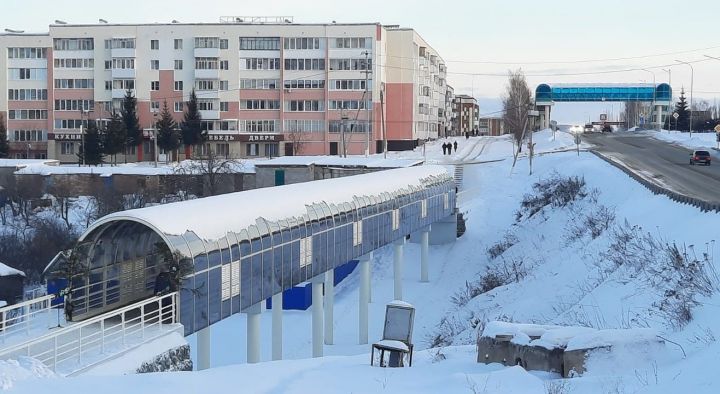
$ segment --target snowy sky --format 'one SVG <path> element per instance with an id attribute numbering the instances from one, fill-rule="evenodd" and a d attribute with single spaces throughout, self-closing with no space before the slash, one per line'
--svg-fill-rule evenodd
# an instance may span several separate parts
<path id="1" fill-rule="evenodd" d="M 521 67 L 529 74 L 553 74 L 527 77 L 532 89 L 541 82 L 652 82 L 653 77 L 649 72 L 638 70 L 613 73 L 607 71 L 646 68 L 655 71 L 656 82 L 666 82 L 669 74 L 661 70 L 679 59 L 686 61 L 706 60 L 695 65 L 695 97 L 711 100 L 720 96 L 720 61 L 705 59 L 704 54 L 720 57 L 720 24 L 716 16 L 720 7 L 715 0 L 693 0 L 685 3 L 674 0 L 606 0 L 602 2 L 559 0 L 536 1 L 458 0 L 450 2 L 398 0 L 367 0 L 350 8 L 332 0 L 276 0 L 263 2 L 243 0 L 174 0 L 170 10 L 167 1 L 123 0 L 124 7 L 111 7 L 110 3 L 85 0 L 2 0 L 1 27 L 46 32 L 48 24 L 57 19 L 75 23 L 95 23 L 99 17 L 114 22 L 148 22 L 178 20 L 185 22 L 217 22 L 220 15 L 290 15 L 298 22 L 377 22 L 413 27 L 442 54 L 449 66 L 449 81 L 459 93 L 466 93 L 481 98 L 481 114 L 499 109 L 496 98 L 502 94 L 507 69 Z M 558 105 L 556 115 L 568 113 L 568 120 L 584 121 L 587 113 L 614 112 L 601 107 L 589 105 L 580 106 Z M 671 66 L 673 85 L 677 92 L 682 85 L 689 89 L 690 74 L 688 65 Z M 586 75 L 557 75 L 599 71 L 606 73 Z M 665 55 L 630 59 L 626 58 L 660 54 Z"/>

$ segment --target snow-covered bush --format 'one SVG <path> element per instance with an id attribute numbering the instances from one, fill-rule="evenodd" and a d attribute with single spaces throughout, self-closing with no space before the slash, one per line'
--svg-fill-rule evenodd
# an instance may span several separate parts
<path id="1" fill-rule="evenodd" d="M 553 173 L 550 178 L 541 180 L 532 185 L 533 193 L 525 195 L 521 202 L 521 207 L 516 214 L 516 220 L 519 221 L 530 218 L 548 206 L 556 207 L 564 207 L 575 201 L 583 198 L 587 196 L 586 185 L 584 178 L 575 176 L 569 177 L 562 177 L 557 173 Z"/>
<path id="2" fill-rule="evenodd" d="M 495 259 L 501 255 L 507 250 L 514 245 L 519 242 L 518 238 L 514 234 L 510 232 L 506 232 L 502 240 L 499 241 L 488 248 L 486 253 L 491 260 Z"/>

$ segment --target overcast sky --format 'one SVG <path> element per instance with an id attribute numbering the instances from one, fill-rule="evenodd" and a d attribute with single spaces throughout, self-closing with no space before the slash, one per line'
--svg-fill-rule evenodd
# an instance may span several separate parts
<path id="1" fill-rule="evenodd" d="M 543 82 L 653 82 L 651 73 L 639 70 L 614 73 L 610 71 L 644 68 L 654 71 L 657 82 L 668 82 L 668 73 L 661 70 L 677 60 L 694 61 L 706 59 L 703 54 L 720 57 L 720 2 L 716 0 L 621 0 L 552 0 L 540 1 L 476 0 L 426 1 L 392 0 L 339 1 L 323 0 L 268 0 L 264 1 L 226 0 L 118 0 L 114 1 L 62 0 L 0 0 L 0 25 L 4 28 L 44 31 L 56 18 L 72 23 L 95 23 L 99 17 L 115 23 L 149 22 L 168 22 L 175 19 L 185 22 L 217 22 L 222 15 L 252 15 L 293 16 L 298 23 L 347 22 L 378 22 L 415 28 L 442 56 L 448 64 L 449 82 L 459 92 L 481 97 L 481 113 L 497 111 L 497 97 L 502 95 L 508 69 L 520 67 L 526 72 L 531 89 Z M 694 98 L 713 100 L 720 95 L 720 60 L 708 60 L 695 64 Z M 678 93 L 681 86 L 690 89 L 690 73 L 688 65 L 671 66 L 673 87 Z M 583 121 L 582 113 L 595 114 L 597 106 L 577 106 L 562 104 L 559 112 L 567 110 Z M 594 73 L 599 71 L 605 73 L 581 75 L 557 75 L 562 74 Z M 608 112 L 620 111 L 604 104 Z"/>

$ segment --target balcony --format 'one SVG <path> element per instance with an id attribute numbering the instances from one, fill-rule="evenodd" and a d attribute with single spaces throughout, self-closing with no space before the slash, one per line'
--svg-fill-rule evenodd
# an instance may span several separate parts
<path id="1" fill-rule="evenodd" d="M 194 48 L 194 56 L 196 57 L 209 58 L 216 58 L 220 57 L 220 49 L 216 47 L 217 48 Z"/>
<path id="2" fill-rule="evenodd" d="M 194 74 L 195 79 L 220 79 L 220 70 L 218 69 L 195 69 Z"/>
<path id="3" fill-rule="evenodd" d="M 112 74 L 112 79 L 134 79 L 136 75 L 136 70 L 134 69 L 112 69 L 111 75 Z"/>
<path id="4" fill-rule="evenodd" d="M 115 99 L 121 99 L 125 97 L 126 91 L 125 89 L 112 89 L 112 98 Z M 135 95 L 135 91 L 133 90 L 132 89 L 133 95 Z"/>
<path id="5" fill-rule="evenodd" d="M 220 111 L 218 110 L 199 110 L 200 114 L 203 120 L 215 120 L 220 119 Z"/>
<path id="6" fill-rule="evenodd" d="M 112 49 L 111 50 L 111 57 L 116 58 L 134 58 L 136 52 L 135 48 L 114 48 Z"/>
<path id="7" fill-rule="evenodd" d="M 217 90 L 196 90 L 196 94 L 199 100 L 200 99 L 219 99 L 219 91 Z"/>

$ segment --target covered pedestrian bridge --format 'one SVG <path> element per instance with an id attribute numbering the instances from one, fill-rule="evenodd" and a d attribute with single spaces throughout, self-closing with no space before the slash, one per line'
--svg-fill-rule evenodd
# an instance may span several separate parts
<path id="1" fill-rule="evenodd" d="M 79 244 L 84 246 L 89 275 L 77 279 L 72 295 L 76 319 L 87 318 L 153 296 L 157 290 L 159 278 L 180 272 L 179 295 L 178 319 L 187 335 L 198 332 L 198 363 L 200 368 L 209 366 L 210 325 L 237 313 L 248 313 L 248 362 L 258 362 L 260 353 L 259 314 L 263 300 L 273 298 L 273 359 L 282 358 L 282 292 L 306 281 L 313 281 L 313 356 L 322 355 L 322 342 L 332 344 L 332 270 L 352 260 L 360 260 L 361 287 L 359 305 L 359 341 L 367 344 L 367 304 L 369 300 L 369 261 L 374 250 L 389 244 L 395 244 L 395 299 L 402 299 L 402 247 L 410 233 L 420 233 L 422 247 L 421 278 L 427 280 L 427 251 L 430 226 L 437 223 L 437 230 L 450 227 L 454 238 L 454 221 L 448 226 L 448 218 L 454 217 L 456 198 L 454 180 L 442 166 L 418 166 L 347 177 L 253 190 L 114 213 L 97 221 L 80 237 Z M 325 296 L 324 319 L 330 321 L 323 334 L 323 296 Z"/>
<path id="2" fill-rule="evenodd" d="M 672 92 L 670 85 L 664 83 L 656 84 L 639 83 L 637 84 L 541 84 L 536 87 L 535 94 L 536 104 L 541 114 L 543 128 L 549 128 L 551 106 L 558 102 L 644 102 L 651 103 L 655 117 L 655 123 L 659 124 L 663 123 L 663 107 L 671 106 Z"/>

